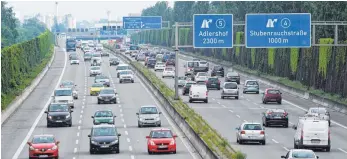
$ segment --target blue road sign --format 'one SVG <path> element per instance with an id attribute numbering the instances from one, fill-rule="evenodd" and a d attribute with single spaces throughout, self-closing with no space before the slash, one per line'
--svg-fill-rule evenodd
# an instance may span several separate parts
<path id="1" fill-rule="evenodd" d="M 245 42 L 247 48 L 306 48 L 311 47 L 311 13 L 280 13 L 278 14 L 246 14 L 246 38 Z"/>
<path id="2" fill-rule="evenodd" d="M 194 14 L 193 19 L 193 44 L 194 48 L 232 48 L 233 46 L 233 15 L 231 14 Z"/>
<path id="3" fill-rule="evenodd" d="M 160 16 L 141 16 L 139 17 L 123 17 L 123 28 L 126 29 L 137 29 L 135 30 L 142 29 L 161 29 L 162 27 L 162 17 Z"/>

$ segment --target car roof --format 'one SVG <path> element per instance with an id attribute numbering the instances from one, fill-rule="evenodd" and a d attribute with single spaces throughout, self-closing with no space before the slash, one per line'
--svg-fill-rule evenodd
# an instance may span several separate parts
<path id="1" fill-rule="evenodd" d="M 237 85 L 237 83 L 235 82 L 224 82 L 224 86 L 226 84 L 232 83 Z"/>
<path id="2" fill-rule="evenodd" d="M 113 90 L 115 89 L 109 88 L 104 88 L 101 90 Z"/>
<path id="3" fill-rule="evenodd" d="M 153 105 L 143 105 L 145 106 L 141 106 L 141 108 L 150 107 L 154 107 L 159 108 L 157 106 Z"/>
<path id="4" fill-rule="evenodd" d="M 120 64 L 117 66 L 130 66 L 127 64 Z"/>
<path id="5" fill-rule="evenodd" d="M 328 109 L 324 107 L 310 107 L 309 110 L 313 109 L 326 110 Z"/>
<path id="6" fill-rule="evenodd" d="M 274 112 L 286 112 L 286 110 L 285 109 L 277 108 L 270 108 L 266 110 L 270 110 Z"/>
<path id="7" fill-rule="evenodd" d="M 34 135 L 33 138 L 38 137 L 53 137 L 54 139 L 54 135 L 50 134 L 43 134 L 39 135 Z"/>
<path id="8" fill-rule="evenodd" d="M 292 149 L 289 151 L 296 152 L 300 152 L 298 151 L 305 152 L 315 152 L 313 150 L 307 149 Z"/>
<path id="9" fill-rule="evenodd" d="M 171 129 L 167 128 L 155 128 L 150 131 L 171 131 Z"/>
<path id="10" fill-rule="evenodd" d="M 279 92 L 279 89 L 273 88 L 266 88 L 266 91 L 271 90 L 278 90 Z"/>
<path id="11" fill-rule="evenodd" d="M 254 82 L 259 82 L 256 80 L 246 80 L 245 82 L 253 81 Z"/>
<path id="12" fill-rule="evenodd" d="M 116 128 L 116 126 L 114 125 L 107 124 L 103 124 L 101 125 L 93 125 L 92 129 L 93 128 L 102 128 L 107 127 L 112 128 Z"/>
<path id="13" fill-rule="evenodd" d="M 243 125 L 252 124 L 257 124 L 262 125 L 260 123 L 256 122 L 244 122 Z"/>
<path id="14" fill-rule="evenodd" d="M 54 90 L 72 90 L 72 88 L 68 88 L 64 87 L 66 88 L 58 88 Z"/>
<path id="15" fill-rule="evenodd" d="M 95 112 L 95 113 L 100 112 L 111 112 L 112 114 L 112 110 L 98 110 L 96 111 Z"/>

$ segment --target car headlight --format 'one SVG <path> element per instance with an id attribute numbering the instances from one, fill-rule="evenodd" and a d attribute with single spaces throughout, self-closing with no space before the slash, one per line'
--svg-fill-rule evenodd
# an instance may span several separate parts
<path id="1" fill-rule="evenodd" d="M 34 150 L 36 149 L 32 146 L 30 146 L 29 148 L 30 150 Z"/>
<path id="2" fill-rule="evenodd" d="M 156 117 L 156 120 L 160 120 L 160 117 Z"/>
<path id="3" fill-rule="evenodd" d="M 170 145 L 174 145 L 175 144 L 175 140 L 172 140 L 170 143 Z"/>
<path id="4" fill-rule="evenodd" d="M 140 121 L 143 121 L 145 119 L 143 118 L 139 118 Z"/>
<path id="5" fill-rule="evenodd" d="M 115 96 L 110 97 L 113 99 L 117 97 Z"/>
<path id="6" fill-rule="evenodd" d="M 56 145 L 55 145 L 50 149 L 55 150 L 58 148 Z"/>
<path id="7" fill-rule="evenodd" d="M 100 96 L 98 96 L 98 99 L 102 99 L 102 97 Z"/>
<path id="8" fill-rule="evenodd" d="M 150 144 L 153 146 L 156 144 L 152 141 L 150 141 Z"/>
<path id="9" fill-rule="evenodd" d="M 48 116 L 49 119 L 52 119 L 52 116 Z"/>
<path id="10" fill-rule="evenodd" d="M 70 114 L 66 115 L 66 118 L 69 118 L 70 116 Z"/>
<path id="11" fill-rule="evenodd" d="M 67 102 L 72 103 L 73 103 L 73 100 L 70 100 Z"/>
<path id="12" fill-rule="evenodd" d="M 94 144 L 98 144 L 98 143 L 92 140 L 91 143 Z"/>
<path id="13" fill-rule="evenodd" d="M 113 123 L 113 119 L 112 119 L 108 121 L 110 122 L 108 123 Z"/>
<path id="14" fill-rule="evenodd" d="M 110 143 L 111 144 L 117 144 L 118 143 L 118 139 L 115 140 Z"/>

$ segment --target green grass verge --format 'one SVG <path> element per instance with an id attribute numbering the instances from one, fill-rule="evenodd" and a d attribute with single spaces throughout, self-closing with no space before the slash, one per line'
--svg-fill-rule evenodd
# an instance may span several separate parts
<path id="1" fill-rule="evenodd" d="M 18 87 L 9 93 L 5 94 L 1 93 L 1 110 L 5 110 L 10 103 L 16 98 L 16 96 L 20 95 L 25 88 L 29 86 L 34 79 L 38 76 L 38 74 L 42 72 L 42 71 L 46 66 L 49 61 L 50 61 L 53 54 L 54 48 L 53 44 L 50 49 L 49 53 L 47 53 L 46 57 L 42 60 L 41 64 L 37 65 L 32 71 L 32 72 L 24 77 L 25 79 Z"/>
<path id="2" fill-rule="evenodd" d="M 204 56 L 191 53 L 181 52 L 181 54 L 185 54 L 186 55 L 203 59 L 207 61 L 211 61 L 217 63 L 231 67 L 231 66 L 239 71 L 265 78 L 271 80 L 275 81 L 282 84 L 286 86 L 292 87 L 297 89 L 311 93 L 320 97 L 334 101 L 342 104 L 347 105 L 347 98 L 342 98 L 342 96 L 336 94 L 324 92 L 323 90 L 310 88 L 308 91 L 308 86 L 302 84 L 301 82 L 297 81 L 293 81 L 287 78 L 269 75 L 261 72 L 259 71 L 253 70 L 243 67 L 239 65 L 231 65 L 231 63 L 227 61 L 222 60 Z"/>
<path id="3" fill-rule="evenodd" d="M 160 91 L 164 96 L 172 104 L 174 108 L 186 121 L 192 128 L 202 139 L 206 143 L 210 149 L 220 156 L 223 156 L 223 158 L 236 159 L 245 159 L 246 156 L 242 153 L 233 149 L 230 145 L 228 141 L 224 138 L 204 120 L 201 115 L 197 113 L 180 99 L 181 100 L 173 100 L 175 94 L 173 90 L 170 88 L 160 79 L 152 72 L 148 69 L 143 67 L 142 63 L 136 62 L 132 62 L 136 69 L 142 72 L 146 78 L 150 80 Z M 243 155 L 243 158 L 239 157 Z"/>

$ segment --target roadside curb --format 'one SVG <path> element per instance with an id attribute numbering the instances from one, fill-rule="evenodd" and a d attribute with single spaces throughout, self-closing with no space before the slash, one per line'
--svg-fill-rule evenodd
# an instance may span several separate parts
<path id="1" fill-rule="evenodd" d="M 41 81 L 48 71 L 52 64 L 55 57 L 56 51 L 56 49 L 59 47 L 54 46 L 54 50 L 50 61 L 48 62 L 46 66 L 31 83 L 31 84 L 22 91 L 21 95 L 18 96 L 8 105 L 7 109 L 3 110 L 1 113 L 1 124 L 3 124 L 19 107 L 27 98 L 33 91 Z"/>

